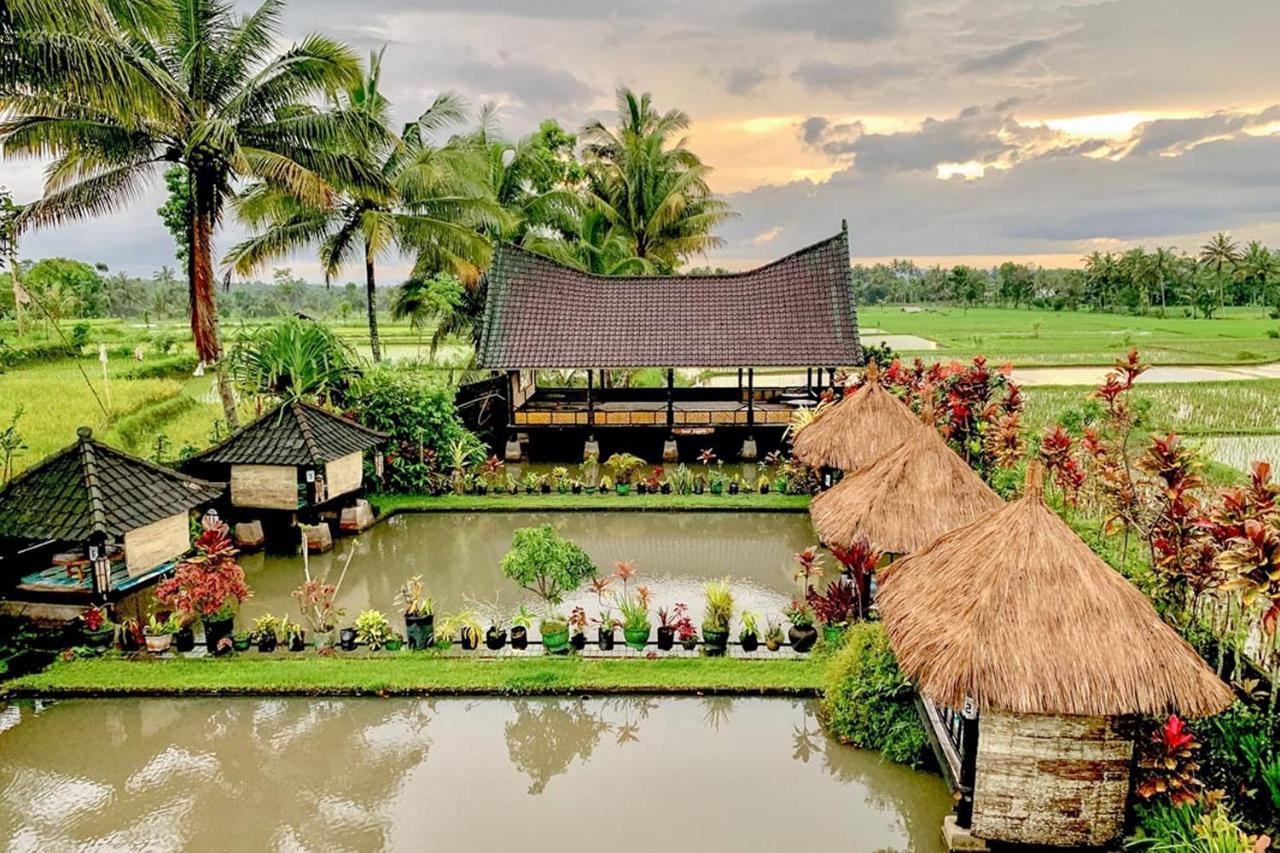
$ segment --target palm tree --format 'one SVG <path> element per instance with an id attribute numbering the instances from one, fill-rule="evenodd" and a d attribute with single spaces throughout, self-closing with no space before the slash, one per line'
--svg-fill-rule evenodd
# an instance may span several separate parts
<path id="1" fill-rule="evenodd" d="M 221 361 L 213 263 L 213 236 L 236 181 L 254 178 L 319 207 L 332 206 L 335 191 L 325 176 L 340 175 L 352 183 L 361 179 L 360 166 L 332 148 L 341 136 L 363 132 L 358 114 L 319 110 L 311 101 L 359 79 L 359 65 L 348 48 L 324 36 L 312 35 L 278 53 L 275 46 L 284 0 L 265 0 L 255 11 L 240 18 L 226 0 L 76 0 L 63 4 L 21 0 L 7 36 L 0 30 L 0 108 L 8 116 L 0 125 L 0 141 L 7 154 L 55 158 L 47 173 L 44 197 L 23 211 L 23 226 L 52 225 L 119 211 L 140 194 L 147 181 L 175 164 L 185 167 L 190 193 L 187 264 L 191 325 L 198 357 L 217 365 L 227 421 L 236 423 L 235 403 Z"/>
<path id="2" fill-rule="evenodd" d="M 438 96 L 431 106 L 397 136 L 388 130 L 390 104 L 379 90 L 382 52 L 371 54 L 367 74 L 343 95 L 334 109 L 363 114 L 371 126 L 384 129 L 382 133 L 357 135 L 346 142 L 346 151 L 378 176 L 377 182 L 345 182 L 340 174 L 332 177 L 339 194 L 335 205 L 315 205 L 266 183 L 251 188 L 238 203 L 242 217 L 264 230 L 234 247 L 225 261 L 239 274 L 248 275 L 268 260 L 317 243 L 327 282 L 357 256 L 364 264 L 370 345 L 374 362 L 382 360 L 377 321 L 376 262 L 389 254 L 416 253 L 418 265 L 434 270 L 447 269 L 473 279 L 488 259 L 489 242 L 478 230 L 502 220 L 502 213 L 485 189 L 482 159 L 465 143 L 433 147 L 430 135 L 463 119 L 465 104 L 451 93 Z"/>
<path id="3" fill-rule="evenodd" d="M 1152 274 L 1159 289 L 1161 312 L 1162 316 L 1167 306 L 1167 294 L 1169 281 L 1174 273 L 1174 268 L 1177 258 L 1177 253 L 1173 247 L 1157 247 L 1151 256 Z"/>
<path id="4" fill-rule="evenodd" d="M 711 169 L 686 147 L 686 139 L 673 137 L 687 129 L 690 117 L 680 109 L 658 114 L 648 93 L 638 95 L 626 87 L 617 91 L 617 128 L 610 129 L 597 119 L 582 129 L 588 174 L 589 202 L 603 213 L 610 225 L 634 244 L 633 254 L 664 270 L 672 270 L 691 256 L 722 245 L 722 240 L 711 233 L 714 228 L 734 216 L 727 204 L 713 197 L 706 181 Z"/>
<path id="5" fill-rule="evenodd" d="M 531 234 L 524 242 L 525 247 L 545 255 L 560 263 L 592 274 L 609 276 L 624 275 L 651 275 L 655 273 L 654 264 L 648 259 L 634 255 L 634 244 L 619 233 L 618 229 L 610 224 L 604 213 L 598 209 L 593 208 L 581 212 L 578 218 L 570 224 L 571 232 L 568 237 Z"/>
<path id="6" fill-rule="evenodd" d="M 413 276 L 398 288 L 391 307 L 392 316 L 399 320 L 408 320 L 412 329 L 420 335 L 429 329 L 433 330 L 430 346 L 430 353 L 433 360 L 440 345 L 450 336 L 463 337 L 471 342 L 473 354 L 478 351 L 481 326 L 479 320 L 484 310 L 486 289 L 478 282 L 468 286 L 448 272 L 429 276 Z"/>
<path id="7" fill-rule="evenodd" d="M 1219 302 L 1220 307 L 1225 306 L 1225 293 L 1224 270 L 1229 267 L 1233 270 L 1239 264 L 1240 254 L 1237 244 L 1231 240 L 1230 235 L 1223 232 L 1219 232 L 1201 247 L 1199 257 L 1201 263 L 1205 268 L 1213 270 L 1218 284 Z"/>
<path id="8" fill-rule="evenodd" d="M 1280 278 L 1280 257 L 1256 240 L 1251 241 L 1240 258 L 1236 272 L 1248 294 L 1250 302 L 1265 303 L 1273 283 Z"/>
<path id="9" fill-rule="evenodd" d="M 1146 314 L 1150 303 L 1150 294 L 1155 282 L 1155 274 L 1152 256 L 1148 255 L 1142 247 L 1136 247 L 1124 253 L 1118 265 L 1123 274 L 1128 278 L 1130 286 L 1135 294 L 1143 314 Z"/>

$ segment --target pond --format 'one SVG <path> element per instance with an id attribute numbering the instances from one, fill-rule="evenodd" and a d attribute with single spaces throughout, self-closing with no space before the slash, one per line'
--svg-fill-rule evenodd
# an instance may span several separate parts
<path id="1" fill-rule="evenodd" d="M 702 586 L 707 579 L 731 577 L 737 611 L 756 610 L 766 617 L 779 618 L 793 591 L 794 554 L 817 541 L 807 513 L 729 512 L 593 512 L 533 512 L 427 513 L 397 515 L 355 538 L 341 538 L 332 552 L 311 557 L 311 573 L 336 581 L 350 555 L 351 561 L 337 603 L 346 609 L 348 621 L 366 607 L 393 614 L 395 592 L 406 577 L 421 574 L 439 613 L 474 606 L 486 618 L 499 614 L 509 617 L 520 602 L 536 600 L 503 576 L 499 565 L 517 528 L 546 523 L 585 549 L 602 572 L 612 573 L 615 561 L 634 561 L 638 574 L 632 582 L 651 588 L 653 608 L 685 602 L 697 624 L 701 620 Z M 304 576 L 301 557 L 257 553 L 243 555 L 241 561 L 255 596 L 242 608 L 243 623 L 267 612 L 298 617 L 290 592 Z M 584 589 L 565 601 L 565 610 L 580 604 L 593 616 L 599 608 L 595 595 Z"/>
<path id="2" fill-rule="evenodd" d="M 941 822 L 951 804 L 941 778 L 886 763 L 878 755 L 841 746 L 822 735 L 809 702 L 769 699 L 246 699 L 85 700 L 0 706 L 0 830 L 10 851 L 74 850 L 496 850 L 542 853 L 596 847 L 626 853 L 674 848 L 705 851 L 812 850 L 851 850 L 939 851 Z"/>

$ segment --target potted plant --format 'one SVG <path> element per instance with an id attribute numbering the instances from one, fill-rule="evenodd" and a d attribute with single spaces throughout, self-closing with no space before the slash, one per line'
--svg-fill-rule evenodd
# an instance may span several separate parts
<path id="1" fill-rule="evenodd" d="M 810 589 L 808 603 L 812 609 L 817 622 L 822 625 L 824 642 L 830 645 L 838 645 L 849 624 L 854 620 L 858 606 L 858 599 L 853 582 L 845 577 L 840 577 L 830 582 L 824 594 L 818 594 L 815 589 Z"/>
<path id="2" fill-rule="evenodd" d="M 136 618 L 129 617 L 120 621 L 116 626 L 117 643 L 122 651 L 127 652 L 137 651 L 145 646 L 145 639 L 142 626 Z"/>
<path id="3" fill-rule="evenodd" d="M 172 614 L 161 620 L 157 618 L 156 614 L 152 613 L 144 629 L 145 642 L 148 652 L 155 654 L 161 654 L 166 652 L 171 648 L 173 637 L 178 627 L 176 617 Z"/>
<path id="4" fill-rule="evenodd" d="M 552 469 L 550 480 L 555 491 L 560 494 L 564 494 L 569 493 L 570 481 L 567 467 L 561 466 L 557 466 Z"/>
<path id="5" fill-rule="evenodd" d="M 233 650 L 237 652 L 245 652 L 249 650 L 253 642 L 253 633 L 249 631 L 241 630 L 233 632 L 230 638 Z"/>
<path id="6" fill-rule="evenodd" d="M 271 614 L 265 614 L 254 621 L 253 632 L 257 639 L 259 653 L 269 653 L 275 650 L 282 636 L 282 620 Z"/>
<path id="7" fill-rule="evenodd" d="M 571 493 L 575 495 L 581 495 L 584 489 L 584 484 L 581 480 L 573 479 L 570 486 Z"/>
<path id="8" fill-rule="evenodd" d="M 710 470 L 708 476 L 709 489 L 712 495 L 722 495 L 725 491 L 726 485 L 729 481 L 729 477 L 722 470 L 722 462 L 717 459 L 716 467 Z"/>
<path id="9" fill-rule="evenodd" d="M 184 622 L 177 614 L 173 614 L 174 618 L 178 619 L 179 625 L 174 635 L 173 647 L 177 653 L 184 653 L 193 651 L 195 643 L 195 639 L 194 632 L 189 622 Z"/>
<path id="10" fill-rule="evenodd" d="M 720 581 L 710 582 L 704 585 L 705 606 L 702 633 L 705 653 L 710 656 L 722 655 L 727 648 L 733 605 L 733 597 L 727 578 Z"/>
<path id="11" fill-rule="evenodd" d="M 342 650 L 347 651 L 353 651 L 356 647 L 358 636 L 357 630 L 353 627 L 348 626 L 339 630 L 339 645 Z"/>
<path id="12" fill-rule="evenodd" d="M 598 626 L 598 649 L 605 651 L 613 650 L 615 643 L 615 632 L 621 623 L 612 613 L 610 609 L 605 609 L 593 620 Z"/>
<path id="13" fill-rule="evenodd" d="M 509 494 L 512 495 L 518 495 L 520 490 L 520 486 L 518 482 L 512 474 L 508 473 L 505 478 L 504 483 Z"/>
<path id="14" fill-rule="evenodd" d="M 485 630 L 476 612 L 470 608 L 443 617 L 440 624 L 440 633 L 442 637 L 451 641 L 456 637 L 463 650 L 474 650 L 478 648 L 484 636 Z"/>
<path id="15" fill-rule="evenodd" d="M 735 477 L 728 479 L 728 490 L 730 495 L 737 495 L 740 491 L 740 479 Z"/>
<path id="16" fill-rule="evenodd" d="M 400 651 L 404 643 L 404 638 L 393 630 L 391 634 L 386 640 L 385 647 L 386 651 L 395 652 Z"/>
<path id="17" fill-rule="evenodd" d="M 686 614 L 676 625 L 676 635 L 683 648 L 688 651 L 693 651 L 697 646 L 698 640 L 697 631 L 690 617 Z"/>
<path id="18" fill-rule="evenodd" d="M 812 649 L 818 638 L 818 633 L 813 624 L 814 620 L 813 613 L 809 606 L 805 603 L 793 598 L 791 606 L 786 610 L 786 616 L 791 625 L 787 635 L 793 650 L 798 653 L 805 653 Z"/>
<path id="19" fill-rule="evenodd" d="M 767 649 L 772 652 L 778 652 L 785 640 L 785 637 L 780 624 L 772 620 L 769 620 L 764 638 L 765 644 Z"/>
<path id="20" fill-rule="evenodd" d="M 571 610 L 568 620 L 569 644 L 575 651 L 581 651 L 585 648 L 587 640 L 586 631 L 589 622 L 585 609 L 580 606 L 576 606 Z"/>
<path id="21" fill-rule="evenodd" d="M 115 635 L 116 627 L 107 617 L 107 611 L 105 607 L 88 607 L 80 614 L 81 626 L 81 632 L 87 645 L 97 648 L 103 648 L 107 646 Z"/>
<path id="22" fill-rule="evenodd" d="M 312 638 L 316 650 L 323 652 L 333 648 L 338 642 L 338 624 L 345 614 L 345 610 L 334 606 L 339 587 L 345 576 L 345 566 L 338 584 L 330 584 L 321 579 L 312 579 L 308 573 L 305 580 L 290 593 L 298 601 L 299 611 Z"/>
<path id="23" fill-rule="evenodd" d="M 282 640 L 287 644 L 287 648 L 292 652 L 303 652 L 306 647 L 306 636 L 304 628 L 298 623 L 286 617 L 281 617 L 279 626 Z"/>
<path id="24" fill-rule="evenodd" d="M 619 495 L 627 495 L 637 471 L 645 465 L 644 460 L 630 453 L 612 454 L 604 463 L 611 476 L 616 490 Z"/>
<path id="25" fill-rule="evenodd" d="M 485 642 L 488 649 L 495 651 L 502 649 L 505 645 L 507 640 L 507 632 L 500 618 L 495 618 L 494 622 L 490 625 L 485 634 Z"/>
<path id="26" fill-rule="evenodd" d="M 557 654 L 567 649 L 568 637 L 568 622 L 552 609 L 561 604 L 565 595 L 575 590 L 587 579 L 597 575 L 597 568 L 583 549 L 574 543 L 558 535 L 549 523 L 538 526 L 522 528 L 515 531 L 511 548 L 502 560 L 501 567 L 505 576 L 519 584 L 522 588 L 537 595 L 544 603 L 548 615 L 543 619 L 541 630 L 544 649 Z"/>
<path id="27" fill-rule="evenodd" d="M 677 626 L 681 618 L 685 617 L 686 607 L 682 604 L 677 604 L 673 611 L 661 606 L 657 611 L 658 624 L 657 633 L 657 646 L 659 650 L 668 651 L 673 648 L 676 637 Z"/>
<path id="28" fill-rule="evenodd" d="M 539 629 L 542 644 L 546 653 L 553 654 L 563 654 L 567 653 L 570 641 L 568 621 L 560 613 L 550 612 L 540 620 Z M 585 645 L 585 635 L 581 635 Z"/>
<path id="29" fill-rule="evenodd" d="M 389 621 L 386 616 L 377 610 L 370 609 L 361 612 L 355 620 L 354 627 L 356 640 L 367 646 L 374 651 L 381 649 L 393 632 Z"/>
<path id="30" fill-rule="evenodd" d="M 758 614 L 753 611 L 744 611 L 741 616 L 741 629 L 739 635 L 739 641 L 743 652 L 753 652 L 758 648 L 759 642 Z"/>
<path id="31" fill-rule="evenodd" d="M 770 481 L 767 476 L 761 475 L 757 481 L 757 489 L 760 495 L 767 495 L 770 490 Z"/>
<path id="32" fill-rule="evenodd" d="M 409 648 L 413 650 L 424 650 L 432 647 L 434 628 L 434 601 L 426 595 L 421 574 L 407 579 L 398 590 L 395 601 L 402 608 Z"/>
<path id="33" fill-rule="evenodd" d="M 528 630 L 532 627 L 534 620 L 534 614 L 522 603 L 511 619 L 512 626 L 510 636 L 511 648 L 518 650 L 525 650 L 528 645 Z"/>
<path id="34" fill-rule="evenodd" d="M 206 524 L 195 544 L 195 555 L 179 562 L 172 577 L 160 582 L 156 588 L 156 599 L 185 619 L 200 618 L 204 625 L 206 646 L 211 653 L 219 652 L 219 641 L 232 633 L 235 615 L 241 603 L 248 599 L 252 594 L 245 580 L 243 571 L 235 560 L 236 552 L 227 533 L 227 527 L 222 521 Z"/>
<path id="35" fill-rule="evenodd" d="M 648 598 L 637 590 L 637 594 L 629 594 L 619 597 L 618 602 L 625 642 L 628 647 L 637 650 L 646 649 L 652 628 L 649 618 Z"/>

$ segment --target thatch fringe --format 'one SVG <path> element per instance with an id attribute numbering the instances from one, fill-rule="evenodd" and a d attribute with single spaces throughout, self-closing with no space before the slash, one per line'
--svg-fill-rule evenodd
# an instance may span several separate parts
<path id="1" fill-rule="evenodd" d="M 967 696 L 981 708 L 1017 713 L 1080 715 L 1210 715 L 1226 709 L 1235 700 L 1232 692 L 1193 649 L 1160 617 L 1146 596 L 1104 562 L 1043 501 L 1037 482 L 1023 498 L 939 539 L 936 543 L 893 565 L 882 577 L 878 606 L 901 667 L 925 696 L 937 703 L 959 708 Z M 1030 476 L 1041 476 L 1037 465 Z"/>
<path id="2" fill-rule="evenodd" d="M 877 550 L 906 554 L 928 545 L 944 533 L 964 525 L 1003 505 L 1000 499 L 948 445 L 934 427 L 914 422 L 898 447 L 871 464 L 851 474 L 812 501 L 809 513 L 822 543 L 848 548 L 861 536 L 866 536 Z"/>
<path id="3" fill-rule="evenodd" d="M 813 467 L 828 467 L 854 471 L 869 464 L 900 445 L 920 420 L 904 403 L 876 382 L 873 361 L 868 367 L 867 382 L 852 394 L 818 412 L 816 417 L 796 433 L 793 443 L 793 453 L 802 462 Z"/>

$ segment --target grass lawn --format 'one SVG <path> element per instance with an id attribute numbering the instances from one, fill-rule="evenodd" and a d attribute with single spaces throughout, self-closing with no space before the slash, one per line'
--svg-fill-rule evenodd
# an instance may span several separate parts
<path id="1" fill-rule="evenodd" d="M 18 696 L 231 695 L 349 695 L 372 694 L 534 695 L 542 694 L 622 693 L 781 695 L 816 695 L 824 668 L 819 660 L 748 660 L 720 658 L 623 659 L 619 660 L 539 657 L 480 660 L 445 658 L 418 652 L 380 652 L 367 657 L 303 655 L 265 659 L 252 658 L 139 660 L 106 657 L 55 663 L 43 671 L 0 685 L 0 693 Z"/>
<path id="2" fill-rule="evenodd" d="M 1016 365 L 1109 364 L 1131 347 L 1138 346 L 1145 361 L 1163 364 L 1222 364 L 1253 363 L 1280 360 L 1280 338 L 1268 337 L 1268 330 L 1280 331 L 1280 321 L 1267 318 L 1264 311 L 1252 309 L 1230 309 L 1211 321 L 1172 315 L 1166 318 L 1101 313 L 1020 309 L 937 307 L 910 314 L 895 306 L 859 308 L 859 324 L 864 328 L 877 328 L 885 333 L 917 335 L 938 342 L 939 349 L 911 354 L 927 359 L 966 359 L 980 353 L 995 362 L 1011 361 Z"/>
<path id="3" fill-rule="evenodd" d="M 624 497 L 612 493 L 605 495 L 597 494 L 565 495 L 552 493 L 548 495 L 444 495 L 436 497 L 425 495 L 372 495 L 369 499 L 380 515 L 406 511 L 414 512 L 449 511 L 525 511 L 548 510 L 575 511 L 765 511 L 798 512 L 808 508 L 810 498 L 806 495 L 759 494 L 719 495 L 640 495 L 633 493 Z"/>

